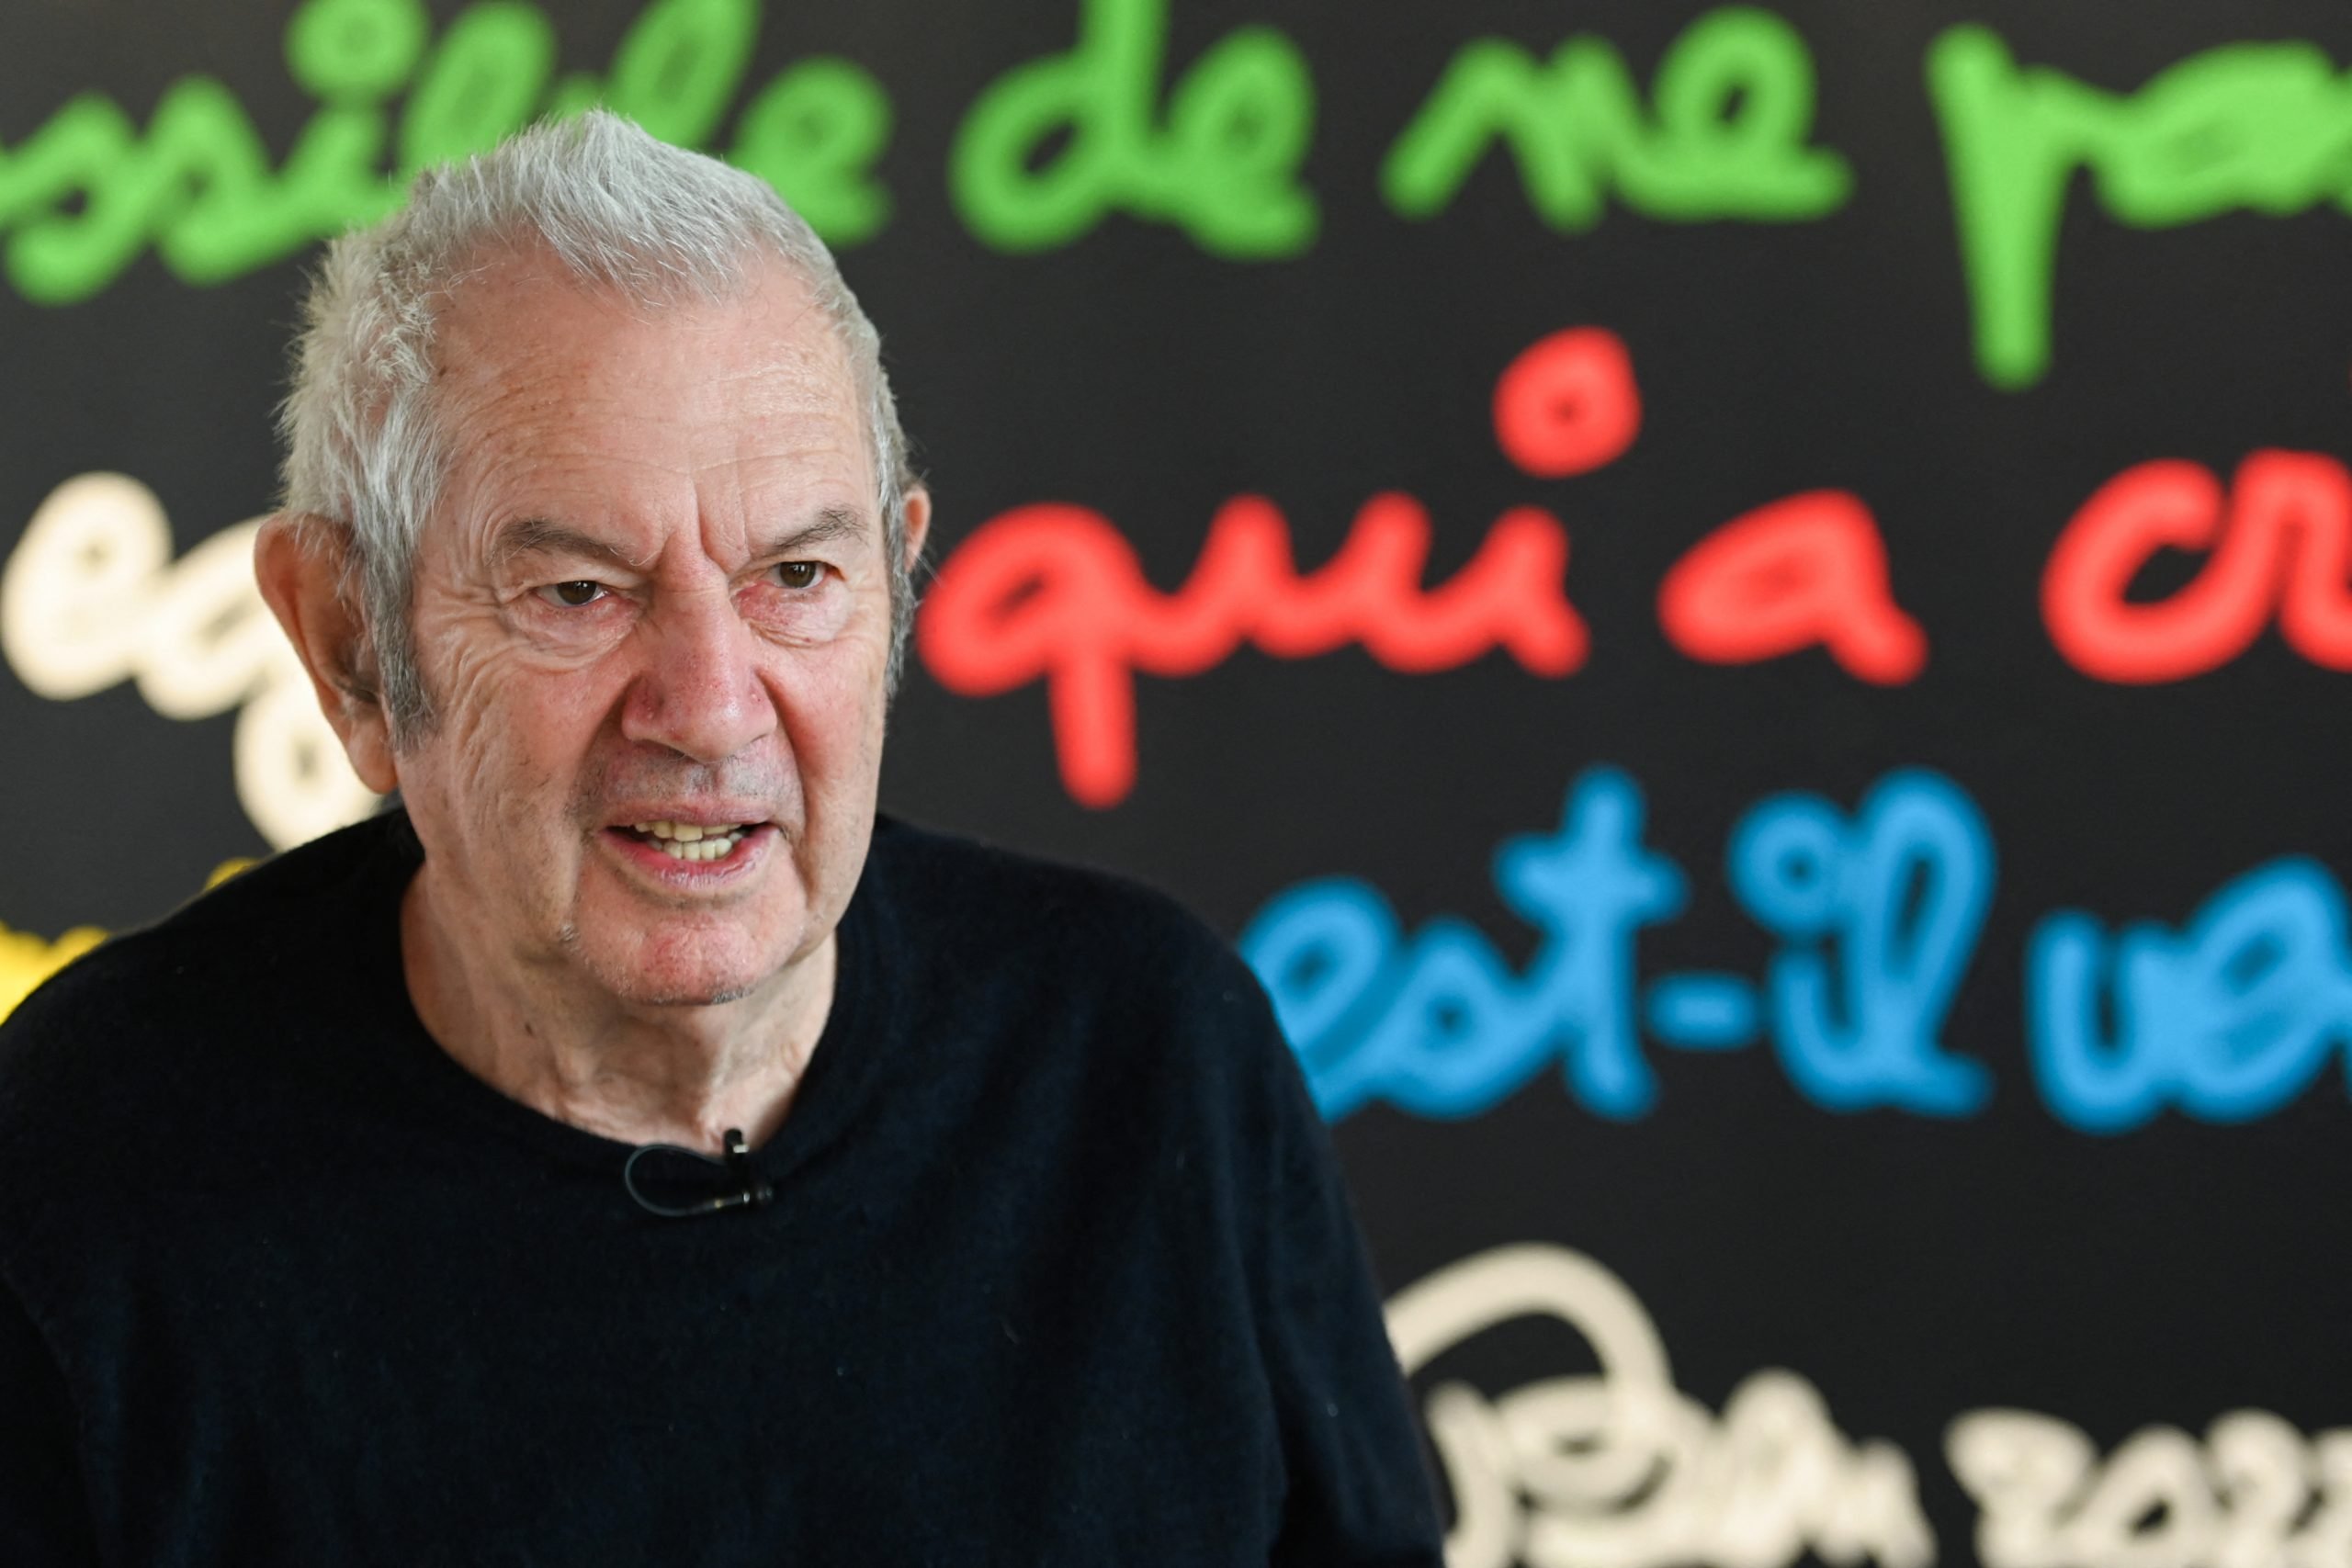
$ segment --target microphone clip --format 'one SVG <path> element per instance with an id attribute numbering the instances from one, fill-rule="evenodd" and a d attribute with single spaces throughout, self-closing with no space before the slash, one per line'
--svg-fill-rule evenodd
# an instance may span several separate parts
<path id="1" fill-rule="evenodd" d="M 745 1136 L 740 1129 L 729 1128 L 723 1134 L 723 1157 L 718 1158 L 679 1145 L 662 1144 L 641 1145 L 631 1153 L 624 1167 L 623 1180 L 629 1196 L 643 1209 L 663 1218 L 684 1218 L 741 1207 L 763 1207 L 774 1200 L 774 1188 L 751 1164 Z M 681 1205 L 662 1204 L 650 1200 L 639 1188 L 634 1168 L 645 1156 L 658 1152 L 682 1156 L 718 1168 L 729 1178 L 728 1190 L 713 1197 Z"/>

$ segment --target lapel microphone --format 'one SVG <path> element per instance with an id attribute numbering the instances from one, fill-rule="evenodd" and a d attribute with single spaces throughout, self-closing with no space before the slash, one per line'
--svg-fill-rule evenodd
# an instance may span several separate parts
<path id="1" fill-rule="evenodd" d="M 644 1210 L 662 1218 L 686 1218 L 741 1207 L 762 1207 L 774 1200 L 774 1189 L 751 1165 L 743 1132 L 730 1128 L 723 1134 L 724 1156 L 717 1158 L 680 1145 L 662 1144 L 645 1145 L 633 1151 L 624 1166 L 623 1183 L 630 1197 Z M 653 1201 L 639 1187 L 635 1169 L 639 1160 L 656 1152 L 679 1156 L 718 1169 L 727 1177 L 727 1189 L 718 1195 L 684 1204 L 673 1205 Z"/>

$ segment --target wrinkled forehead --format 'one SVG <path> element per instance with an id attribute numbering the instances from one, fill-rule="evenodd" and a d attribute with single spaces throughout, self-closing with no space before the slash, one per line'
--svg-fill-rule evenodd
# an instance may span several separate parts
<path id="1" fill-rule="evenodd" d="M 784 393 L 796 408 L 858 413 L 855 378 L 847 347 L 805 282 L 781 261 L 752 264 L 741 282 L 714 296 L 684 288 L 649 297 L 572 274 L 548 254 L 530 251 L 499 255 L 462 275 L 435 311 L 435 390 L 446 406 L 461 409 L 501 400 L 639 399 L 655 389 L 704 389 L 718 402 L 743 402 L 737 389 L 754 381 L 767 398 Z"/>
<path id="2" fill-rule="evenodd" d="M 528 503 L 534 491 L 672 481 L 718 472 L 730 484 L 811 492 L 815 504 L 874 509 L 876 486 L 864 410 L 847 346 L 804 282 L 781 263 L 755 265 L 740 287 L 713 299 L 691 292 L 652 300 L 574 276 L 550 257 L 524 254 L 482 265 L 452 291 L 437 319 L 433 408 L 451 460 L 445 500 L 458 502 L 460 528 L 484 507 Z"/>

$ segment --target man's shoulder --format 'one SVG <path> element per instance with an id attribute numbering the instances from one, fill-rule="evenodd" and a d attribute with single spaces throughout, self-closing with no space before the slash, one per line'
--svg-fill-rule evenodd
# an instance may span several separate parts
<path id="1" fill-rule="evenodd" d="M 315 996 L 335 964 L 351 962 L 355 923 L 370 913 L 356 903 L 397 849 L 401 819 L 378 818 L 324 836 L 239 874 L 151 925 L 116 935 L 58 971 L 0 1021 L 0 1134 L 19 1113 L 44 1119 L 96 1112 L 104 1105 L 148 1096 L 210 1070 L 213 1043 L 245 1035 L 297 995 Z"/>
<path id="2" fill-rule="evenodd" d="M 876 853 L 889 878 L 893 913 L 911 929 L 906 949 L 920 960 L 899 984 L 919 1032 L 994 1062 L 996 1070 L 1034 1086 L 1051 1084 L 1120 1102 L 1123 1115 L 1183 1114 L 1183 1108 L 1222 1118 L 1242 1104 L 1261 1105 L 1296 1075 L 1265 993 L 1251 970 L 1216 930 L 1172 897 L 1133 877 L 889 822 L 876 830 Z"/>
<path id="3" fill-rule="evenodd" d="M 1042 964 L 1060 972 L 1168 984 L 1247 973 L 1229 943 L 1208 923 L 1170 895 L 1130 875 L 996 845 L 978 839 L 886 818 L 877 823 L 874 852 L 891 882 L 894 904 L 922 926 L 926 947 L 951 952 L 967 964 Z"/>

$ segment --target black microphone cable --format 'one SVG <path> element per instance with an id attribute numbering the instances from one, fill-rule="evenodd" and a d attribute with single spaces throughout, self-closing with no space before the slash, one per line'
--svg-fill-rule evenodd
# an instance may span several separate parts
<path id="1" fill-rule="evenodd" d="M 685 1218 L 741 1207 L 762 1207 L 773 1201 L 774 1188 L 751 1165 L 743 1132 L 729 1128 L 723 1134 L 724 1156 L 717 1158 L 681 1145 L 660 1144 L 641 1145 L 631 1153 L 623 1168 L 623 1182 L 631 1198 L 645 1211 L 664 1218 Z M 711 1198 L 682 1205 L 662 1204 L 651 1200 L 638 1187 L 635 1168 L 645 1156 L 656 1153 L 674 1154 L 718 1168 L 734 1179 L 735 1190 Z"/>

